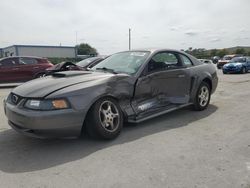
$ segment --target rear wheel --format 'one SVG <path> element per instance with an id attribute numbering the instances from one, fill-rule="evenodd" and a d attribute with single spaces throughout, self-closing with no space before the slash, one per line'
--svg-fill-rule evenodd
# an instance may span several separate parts
<path id="1" fill-rule="evenodd" d="M 120 133 L 122 129 L 123 125 L 123 115 L 121 110 L 118 104 L 114 99 L 110 98 L 101 98 L 103 99 L 98 100 L 91 108 L 87 116 L 86 121 L 86 130 L 89 136 L 91 137 L 103 139 L 113 139 L 117 137 Z"/>
<path id="2" fill-rule="evenodd" d="M 41 78 L 46 76 L 46 74 L 44 73 L 39 73 L 34 77 L 37 78 Z"/>
<path id="3" fill-rule="evenodd" d="M 203 81 L 200 85 L 198 90 L 196 96 L 194 104 L 194 109 L 200 111 L 201 111 L 207 108 L 208 104 L 209 105 L 211 93 L 211 89 L 208 83 Z"/>

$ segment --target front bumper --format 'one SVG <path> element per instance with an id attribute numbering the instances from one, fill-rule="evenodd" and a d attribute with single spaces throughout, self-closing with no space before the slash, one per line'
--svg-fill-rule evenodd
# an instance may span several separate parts
<path id="1" fill-rule="evenodd" d="M 76 137 L 80 136 L 84 120 L 85 114 L 82 112 L 76 111 L 72 109 L 59 110 L 49 111 L 36 111 L 23 108 L 19 106 L 14 105 L 4 101 L 4 110 L 6 115 L 8 119 L 9 124 L 13 129 L 22 134 L 28 136 L 42 138 L 53 138 L 72 137 Z"/>

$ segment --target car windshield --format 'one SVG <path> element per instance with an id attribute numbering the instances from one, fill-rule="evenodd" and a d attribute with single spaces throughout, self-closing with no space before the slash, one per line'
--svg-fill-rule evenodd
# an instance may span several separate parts
<path id="1" fill-rule="evenodd" d="M 84 67 L 88 65 L 90 65 L 88 64 L 96 60 L 97 59 L 99 58 L 97 57 L 91 57 L 93 58 L 88 58 L 81 61 L 77 63 L 75 63 L 79 66 Z"/>
<path id="2" fill-rule="evenodd" d="M 246 58 L 239 57 L 235 57 L 237 58 L 233 58 L 230 62 L 232 63 L 239 62 L 246 62 Z"/>
<path id="3" fill-rule="evenodd" d="M 148 56 L 149 56 L 150 52 L 146 51 L 131 51 L 127 52 L 123 52 L 115 54 L 109 57 L 98 64 L 91 69 L 94 70 L 100 70 L 105 71 L 112 70 L 113 72 L 120 73 L 125 73 L 130 75 L 134 75 L 139 69 L 143 63 L 144 63 Z"/>

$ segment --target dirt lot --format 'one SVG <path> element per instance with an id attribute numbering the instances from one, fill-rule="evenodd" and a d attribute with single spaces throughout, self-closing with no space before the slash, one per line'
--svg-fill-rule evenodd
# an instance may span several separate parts
<path id="1" fill-rule="evenodd" d="M 219 70 L 219 86 L 212 98 L 211 104 L 207 110 L 202 112 L 192 111 L 188 108 L 176 111 L 134 126 L 126 126 L 120 136 L 116 140 L 109 142 L 94 141 L 89 139 L 63 140 L 43 140 L 27 138 L 10 129 L 7 123 L 2 106 L 0 111 L 0 187 L 75 187 L 126 187 L 130 188 L 138 187 L 191 188 L 195 187 L 204 188 L 250 188 L 250 73 L 243 75 L 222 75 Z M 0 89 L 1 106 L 3 98 L 11 91 L 7 89 Z"/>

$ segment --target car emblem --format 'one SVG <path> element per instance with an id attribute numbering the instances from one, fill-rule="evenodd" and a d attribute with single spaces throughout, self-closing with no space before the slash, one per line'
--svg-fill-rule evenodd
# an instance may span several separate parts
<path id="1" fill-rule="evenodd" d="M 16 95 L 12 95 L 12 99 L 13 103 L 17 104 L 19 97 Z"/>

